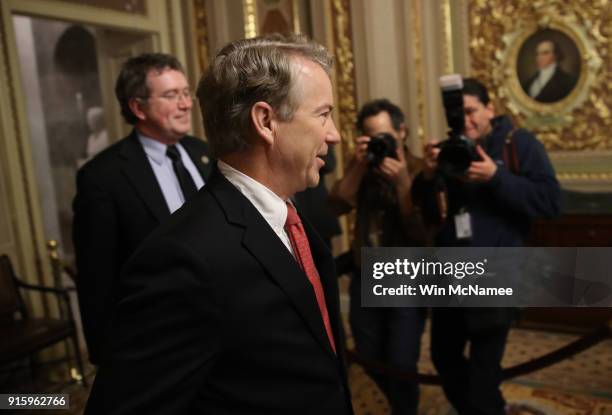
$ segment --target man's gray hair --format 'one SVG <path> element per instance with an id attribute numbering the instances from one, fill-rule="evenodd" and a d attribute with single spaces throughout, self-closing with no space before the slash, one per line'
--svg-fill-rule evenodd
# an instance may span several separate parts
<path id="1" fill-rule="evenodd" d="M 306 59 L 319 64 L 329 76 L 333 61 L 326 48 L 310 40 L 306 36 L 293 34 L 284 36 L 275 34 L 249 39 L 238 40 L 227 45 L 216 56 L 199 83 L 197 92 L 206 134 L 213 156 L 218 158 L 230 153 L 248 149 L 248 137 L 250 133 L 250 112 L 253 105 L 260 101 L 268 103 L 283 121 L 290 121 L 299 105 L 299 92 L 295 87 L 296 69 L 293 61 L 296 57 Z"/>

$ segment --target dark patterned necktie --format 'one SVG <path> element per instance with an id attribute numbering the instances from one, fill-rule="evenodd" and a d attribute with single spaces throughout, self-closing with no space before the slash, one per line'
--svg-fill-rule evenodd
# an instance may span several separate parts
<path id="1" fill-rule="evenodd" d="M 318 272 L 314 263 L 309 244 L 308 239 L 301 221 L 295 209 L 292 204 L 287 203 L 288 212 L 285 225 L 285 229 L 288 234 L 295 256 L 296 260 L 306 275 L 312 285 L 324 325 L 331 347 L 335 354 L 336 350 L 335 343 L 327 307 L 326 305 L 324 292 Z"/>
<path id="2" fill-rule="evenodd" d="M 174 145 L 169 145 L 167 148 L 166 154 L 172 161 L 173 169 L 179 182 L 185 201 L 187 201 L 197 193 L 197 188 L 191 175 L 182 162 L 178 148 Z"/>

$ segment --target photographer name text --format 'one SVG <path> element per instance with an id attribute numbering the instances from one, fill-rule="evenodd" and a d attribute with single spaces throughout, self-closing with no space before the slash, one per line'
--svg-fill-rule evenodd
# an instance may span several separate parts
<path id="1" fill-rule="evenodd" d="M 373 293 L 377 296 L 452 296 L 456 295 L 461 296 L 513 296 L 513 288 L 509 287 L 481 287 L 478 285 L 449 285 L 445 288 L 434 284 L 430 285 L 420 285 L 418 287 L 403 284 L 398 287 L 386 287 L 379 284 L 373 286 Z"/>

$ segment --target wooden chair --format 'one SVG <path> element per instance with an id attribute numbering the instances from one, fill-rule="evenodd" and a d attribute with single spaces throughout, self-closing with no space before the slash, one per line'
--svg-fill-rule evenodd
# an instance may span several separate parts
<path id="1" fill-rule="evenodd" d="M 16 276 L 9 257 L 5 255 L 0 255 L 0 340 L 0 365 L 30 357 L 45 348 L 63 341 L 70 340 L 75 354 L 77 366 L 82 376 L 83 384 L 87 386 L 81 354 L 79 349 L 76 326 L 67 290 L 63 289 L 28 284 L 22 281 Z M 33 318 L 27 309 L 21 293 L 22 289 L 31 290 L 55 296 L 61 307 L 67 311 L 62 319 L 46 318 Z M 70 369 L 70 355 L 67 360 Z"/>

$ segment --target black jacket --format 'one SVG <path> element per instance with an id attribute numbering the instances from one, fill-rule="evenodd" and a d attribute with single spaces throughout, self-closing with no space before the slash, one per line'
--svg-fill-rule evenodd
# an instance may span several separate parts
<path id="1" fill-rule="evenodd" d="M 323 288 L 338 355 L 332 351 L 311 284 L 287 248 L 252 204 L 216 169 L 204 189 L 182 207 L 145 242 L 126 265 L 121 280 L 121 294 L 111 331 L 109 352 L 96 377 L 85 414 L 263 414 L 295 414 L 346 415 L 352 413 L 344 362 L 338 290 L 333 260 L 326 246 L 307 222 L 303 222 Z"/>
<path id="2" fill-rule="evenodd" d="M 130 135 L 107 148 L 82 167 L 77 174 L 77 193 L 73 203 L 73 238 L 75 249 L 77 269 L 77 288 L 84 331 L 91 362 L 96 363 L 100 361 L 101 347 L 114 302 L 112 298 L 121 267 L 150 232 L 171 215 L 159 185 L 135 130 Z M 210 169 L 207 144 L 196 138 L 186 135 L 180 142 L 189 154 L 205 181 Z"/>

